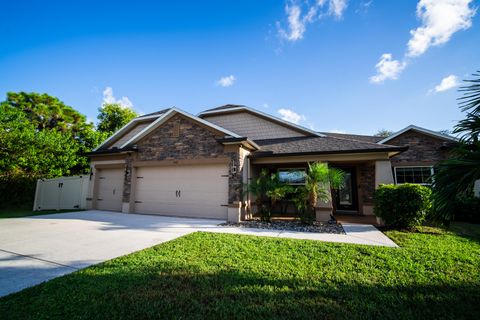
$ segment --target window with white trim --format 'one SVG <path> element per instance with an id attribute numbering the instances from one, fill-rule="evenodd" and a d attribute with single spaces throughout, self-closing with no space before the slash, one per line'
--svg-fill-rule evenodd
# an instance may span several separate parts
<path id="1" fill-rule="evenodd" d="M 305 184 L 306 174 L 306 170 L 302 168 L 290 168 L 286 169 L 279 169 L 278 172 L 279 176 L 279 180 L 284 183 L 291 185 L 303 185 Z"/>
<path id="2" fill-rule="evenodd" d="M 434 172 L 433 167 L 431 166 L 412 166 L 410 167 L 395 167 L 394 170 L 395 176 L 395 180 L 396 184 L 410 183 L 426 185 L 431 183 L 431 178 Z"/>

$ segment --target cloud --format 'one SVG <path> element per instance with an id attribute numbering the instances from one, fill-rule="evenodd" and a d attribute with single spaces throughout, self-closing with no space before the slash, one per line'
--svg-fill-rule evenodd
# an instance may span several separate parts
<path id="1" fill-rule="evenodd" d="M 332 130 L 327 131 L 330 133 L 346 134 L 346 131 L 336 129 L 332 129 Z"/>
<path id="2" fill-rule="evenodd" d="M 295 124 L 299 124 L 302 121 L 306 121 L 306 117 L 297 113 L 290 109 L 282 108 L 278 110 L 278 112 L 283 120 L 291 122 Z"/>
<path id="3" fill-rule="evenodd" d="M 433 90 L 434 91 L 438 93 L 439 92 L 443 92 L 449 90 L 458 86 L 459 84 L 458 77 L 454 75 L 449 75 L 441 80 L 440 84 L 436 85 Z"/>
<path id="4" fill-rule="evenodd" d="M 380 57 L 380 61 L 375 66 L 377 72 L 375 76 L 370 77 L 370 82 L 377 84 L 382 83 L 388 79 L 397 79 L 402 70 L 406 67 L 406 62 L 402 62 L 393 59 L 392 54 L 386 53 Z"/>
<path id="5" fill-rule="evenodd" d="M 448 42 L 453 34 L 458 31 L 470 28 L 472 24 L 472 19 L 477 10 L 469 6 L 474 0 L 420 0 L 417 5 L 417 16 L 422 22 L 421 26 L 411 31 L 411 38 L 408 43 L 408 47 L 407 56 L 414 57 L 424 54 L 431 46 L 437 46 Z"/>
<path id="6" fill-rule="evenodd" d="M 118 100 L 114 97 L 113 93 L 113 89 L 110 87 L 106 87 L 103 92 L 103 104 L 118 104 L 124 107 L 131 108 L 133 107 L 133 104 L 128 97 L 124 96 L 120 99 Z"/>
<path id="7" fill-rule="evenodd" d="M 370 83 L 381 83 L 388 79 L 397 79 L 399 75 L 405 68 L 410 60 L 423 54 L 432 46 L 437 46 L 448 42 L 454 33 L 461 30 L 465 30 L 471 27 L 472 23 L 472 19 L 476 13 L 476 8 L 469 6 L 474 0 L 420 0 L 417 4 L 417 16 L 421 21 L 421 26 L 415 29 L 410 31 L 411 37 L 407 44 L 407 50 L 402 61 L 393 60 L 391 54 L 383 54 L 375 67 L 377 71 L 377 75 L 370 77 Z"/>
<path id="8" fill-rule="evenodd" d="M 237 80 L 235 76 L 231 75 L 220 78 L 216 83 L 218 85 L 224 87 L 228 87 L 232 86 L 235 82 Z"/>
<path id="9" fill-rule="evenodd" d="M 313 23 L 323 17 L 328 16 L 332 16 L 337 19 L 341 19 L 348 5 L 348 0 L 317 0 L 312 3 L 307 1 L 302 5 L 295 1 L 291 1 L 290 4 L 285 4 L 285 11 L 287 18 L 286 25 L 287 23 L 287 28 L 282 27 L 281 23 L 277 21 L 278 34 L 282 39 L 293 42 L 303 39 L 304 34 L 306 30 L 307 25 Z"/>
<path id="10" fill-rule="evenodd" d="M 346 0 L 330 0 L 329 2 L 329 6 L 328 13 L 332 15 L 339 19 L 342 18 L 343 14 L 343 13 L 346 9 L 348 5 L 348 1 Z"/>

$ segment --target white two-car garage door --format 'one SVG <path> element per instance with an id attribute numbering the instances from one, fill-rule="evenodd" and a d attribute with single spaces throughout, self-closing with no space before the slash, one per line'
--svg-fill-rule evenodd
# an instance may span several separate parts
<path id="1" fill-rule="evenodd" d="M 135 192 L 135 212 L 140 213 L 159 214 L 192 217 L 226 219 L 227 215 L 228 193 L 228 168 L 226 164 L 212 164 L 210 165 L 168 166 L 156 167 L 138 167 L 137 174 Z"/>
<path id="2" fill-rule="evenodd" d="M 124 185 L 124 170 L 120 168 L 110 168 L 108 169 L 97 169 L 98 182 L 97 201 L 96 200 L 98 210 L 102 210 L 121 211 L 122 209 L 123 183 Z"/>

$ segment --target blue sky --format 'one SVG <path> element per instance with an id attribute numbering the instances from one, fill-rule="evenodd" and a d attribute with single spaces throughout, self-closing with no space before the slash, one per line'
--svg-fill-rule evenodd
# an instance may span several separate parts
<path id="1" fill-rule="evenodd" d="M 176 106 L 195 114 L 205 109 L 229 103 L 247 105 L 318 130 L 371 134 L 382 128 L 396 131 L 412 123 L 434 130 L 451 129 L 462 116 L 457 106 L 458 84 L 479 68 L 480 38 L 478 11 L 479 3 L 472 0 L 382 0 L 250 1 L 166 1 L 130 1 L 84 1 L 74 4 L 63 1 L 10 1 L 2 5 L 3 16 L 0 22 L 0 94 L 10 91 L 45 92 L 58 97 L 94 120 L 103 101 L 119 101 L 143 113 L 152 112 L 165 107 Z"/>

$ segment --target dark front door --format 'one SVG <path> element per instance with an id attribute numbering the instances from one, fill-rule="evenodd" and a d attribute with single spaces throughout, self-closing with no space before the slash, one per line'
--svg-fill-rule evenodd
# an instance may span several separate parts
<path id="1" fill-rule="evenodd" d="M 357 211 L 358 209 L 357 185 L 356 180 L 356 167 L 337 167 L 345 172 L 344 184 L 343 188 L 342 188 L 336 192 L 336 210 L 342 210 Z"/>

